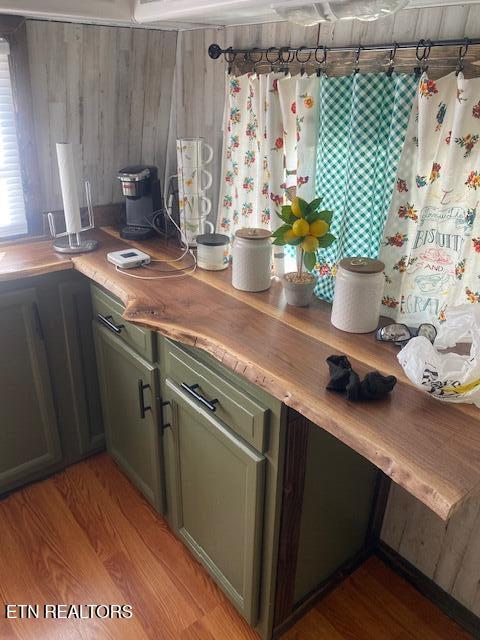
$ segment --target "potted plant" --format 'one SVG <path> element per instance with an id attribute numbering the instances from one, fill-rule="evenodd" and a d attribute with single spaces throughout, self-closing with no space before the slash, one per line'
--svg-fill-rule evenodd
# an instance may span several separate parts
<path id="1" fill-rule="evenodd" d="M 331 245 L 335 240 L 335 236 L 329 232 L 333 212 L 319 209 L 323 198 L 317 198 L 309 203 L 299 197 L 295 197 L 290 205 L 284 205 L 277 214 L 284 223 L 272 233 L 274 239 L 273 244 L 283 246 L 288 244 L 297 248 L 297 271 L 288 273 L 283 276 L 283 286 L 288 304 L 296 306 L 306 306 L 310 303 L 316 280 L 315 276 L 310 273 L 314 268 L 317 261 L 317 250 Z"/>

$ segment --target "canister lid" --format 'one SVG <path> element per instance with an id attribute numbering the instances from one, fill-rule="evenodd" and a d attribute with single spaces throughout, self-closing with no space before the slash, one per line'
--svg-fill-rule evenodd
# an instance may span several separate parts
<path id="1" fill-rule="evenodd" d="M 241 228 L 235 232 L 235 236 L 241 238 L 245 239 L 258 240 L 268 238 L 272 235 L 270 231 L 266 229 L 260 228 Z"/>
<path id="2" fill-rule="evenodd" d="M 357 273 L 370 274 L 378 273 L 384 270 L 385 266 L 383 262 L 377 259 L 373 259 L 366 257 L 349 257 L 341 260 L 340 259 L 339 266 L 348 271 Z"/>
<path id="3" fill-rule="evenodd" d="M 227 245 L 230 240 L 228 236 L 221 234 L 214 233 L 210 234 L 203 234 L 196 236 L 196 240 L 197 244 L 200 244 L 208 246 L 218 246 Z"/>

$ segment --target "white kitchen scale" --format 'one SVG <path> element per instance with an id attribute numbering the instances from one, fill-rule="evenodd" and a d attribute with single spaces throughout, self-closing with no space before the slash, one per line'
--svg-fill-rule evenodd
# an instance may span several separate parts
<path id="1" fill-rule="evenodd" d="M 149 255 L 142 251 L 132 248 L 107 253 L 107 260 L 119 268 L 124 269 L 129 269 L 139 267 L 150 263 L 151 259 Z"/>

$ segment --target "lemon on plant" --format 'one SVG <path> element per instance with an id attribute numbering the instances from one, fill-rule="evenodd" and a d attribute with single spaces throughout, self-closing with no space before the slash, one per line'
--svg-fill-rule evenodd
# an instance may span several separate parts
<path id="1" fill-rule="evenodd" d="M 323 237 L 328 232 L 329 228 L 329 224 L 323 220 L 314 220 L 310 225 L 309 231 L 310 235 L 317 237 Z"/>
<path id="2" fill-rule="evenodd" d="M 319 242 L 317 238 L 315 236 L 311 235 L 307 235 L 301 245 L 301 246 L 306 253 L 310 253 L 315 251 L 319 246 Z"/>
<path id="3" fill-rule="evenodd" d="M 294 222 L 292 228 L 293 232 L 296 237 L 302 237 L 308 234 L 309 232 L 309 224 L 304 218 L 300 218 Z"/>
<path id="4" fill-rule="evenodd" d="M 286 230 L 283 236 L 283 238 L 284 242 L 288 243 L 296 239 L 296 236 L 292 229 L 287 229 L 289 230 Z"/>
<path id="5" fill-rule="evenodd" d="M 291 204 L 291 210 L 293 214 L 294 215 L 298 218 L 301 218 L 302 215 L 300 206 L 300 202 L 298 197 L 294 197 Z"/>

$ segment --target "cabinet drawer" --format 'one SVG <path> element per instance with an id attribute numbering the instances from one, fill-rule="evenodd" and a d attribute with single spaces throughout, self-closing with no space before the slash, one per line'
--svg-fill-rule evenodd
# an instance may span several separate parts
<path id="1" fill-rule="evenodd" d="M 139 354 L 151 362 L 156 361 L 156 345 L 153 332 L 126 321 L 122 317 L 124 310 L 123 305 L 105 292 L 92 284 L 92 300 L 94 315 L 97 323 L 105 327 L 120 338 L 126 344 L 131 347 Z M 110 328 L 107 323 L 110 323 Z"/>
<path id="2" fill-rule="evenodd" d="M 216 400 L 210 410 L 233 431 L 262 453 L 268 448 L 267 438 L 269 410 L 259 404 L 249 396 L 239 390 L 172 342 L 165 340 L 165 375 L 179 385 L 183 385 L 185 391 L 201 406 L 203 401 L 194 398 L 196 394 L 210 402 Z M 193 393 L 185 387 L 193 388 Z"/>

